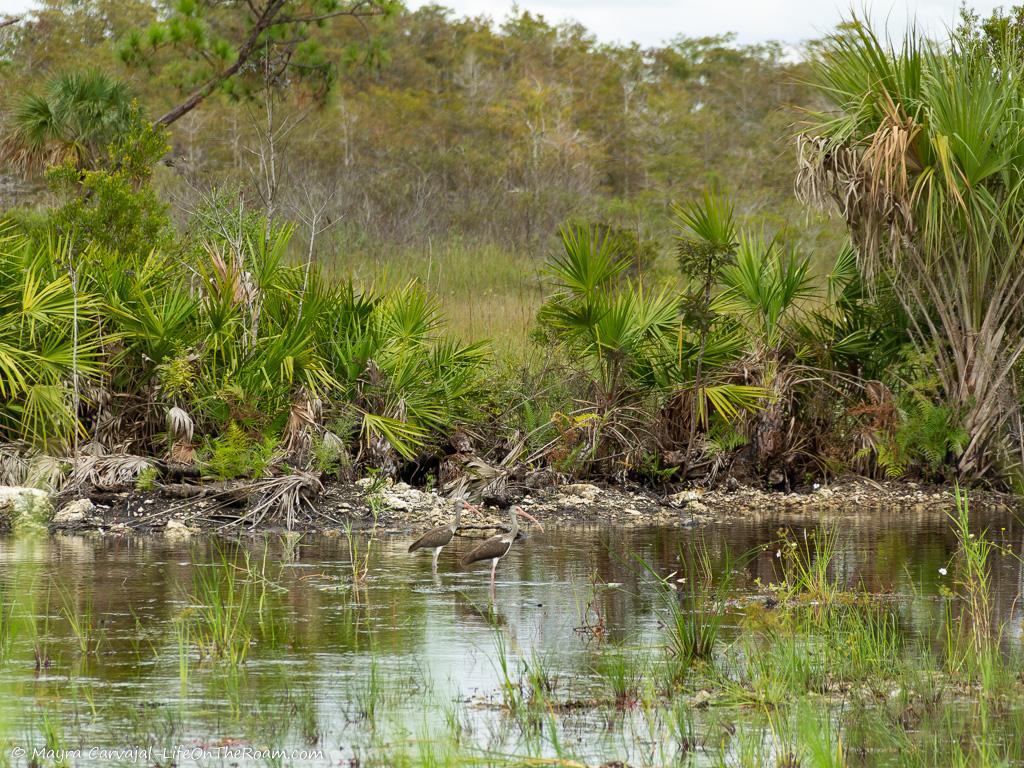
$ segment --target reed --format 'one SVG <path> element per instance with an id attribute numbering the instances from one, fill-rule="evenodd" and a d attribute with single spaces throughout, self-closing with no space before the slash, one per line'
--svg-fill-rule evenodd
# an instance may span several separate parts
<path id="1" fill-rule="evenodd" d="M 76 639 L 79 652 L 84 656 L 93 656 L 97 654 L 103 640 L 103 631 L 96 619 L 93 610 L 91 597 L 86 597 L 81 605 L 69 591 L 61 591 L 62 606 L 61 611 L 73 634 Z"/>
<path id="2" fill-rule="evenodd" d="M 617 709 L 628 709 L 637 705 L 640 700 L 641 684 L 646 670 L 635 654 L 628 653 L 623 647 L 605 646 L 592 668 L 599 679 L 606 694 L 612 701 Z"/>
<path id="3" fill-rule="evenodd" d="M 833 527 L 809 531 L 805 528 L 799 537 L 784 536 L 777 544 L 777 557 L 781 566 L 781 582 L 786 599 L 800 598 L 823 607 L 830 606 L 840 592 L 839 580 L 833 575 L 830 567 L 838 548 L 838 530 Z"/>
<path id="4" fill-rule="evenodd" d="M 193 567 L 193 591 L 190 597 L 192 608 L 190 615 L 190 635 L 197 645 L 201 656 L 225 661 L 234 666 L 245 662 L 252 640 L 251 622 L 259 606 L 259 595 L 253 581 L 248 578 L 248 566 L 242 566 L 223 549 L 217 547 L 217 558 L 210 563 Z"/>
<path id="5" fill-rule="evenodd" d="M 16 635 L 15 630 L 14 607 L 13 601 L 7 598 L 6 588 L 0 583 L 0 668 L 6 665 L 9 660 Z"/>

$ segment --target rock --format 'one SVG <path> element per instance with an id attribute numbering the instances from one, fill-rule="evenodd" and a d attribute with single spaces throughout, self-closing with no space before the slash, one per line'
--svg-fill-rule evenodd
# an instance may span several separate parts
<path id="1" fill-rule="evenodd" d="M 66 504 L 55 514 L 50 522 L 52 529 L 71 530 L 83 527 L 88 523 L 90 516 L 95 512 L 95 506 L 91 499 L 85 498 L 81 498 L 70 501 Z"/>
<path id="2" fill-rule="evenodd" d="M 383 497 L 383 503 L 390 509 L 396 511 L 411 511 L 413 505 L 401 496 L 394 494 L 385 493 Z"/>
<path id="3" fill-rule="evenodd" d="M 16 486 L 0 486 L 0 530 L 45 530 L 53 513 L 53 507 L 48 493 L 40 489 Z"/>
<path id="4" fill-rule="evenodd" d="M 571 484 L 563 486 L 562 490 L 564 495 L 571 495 L 579 497 L 591 503 L 596 500 L 601 493 L 601 489 L 594 485 L 586 483 L 579 483 L 577 484 Z"/>
<path id="5" fill-rule="evenodd" d="M 703 494 L 698 490 L 685 490 L 669 497 L 669 501 L 675 506 L 680 507 L 684 507 L 691 503 L 699 500 Z"/>
<path id="6" fill-rule="evenodd" d="M 710 512 L 709 506 L 699 501 L 691 501 L 685 506 L 685 511 L 692 515 L 706 514 Z"/>
<path id="7" fill-rule="evenodd" d="M 172 518 L 168 520 L 164 529 L 164 535 L 169 538 L 178 539 L 183 539 L 188 538 L 193 534 L 194 530 L 186 525 L 182 520 Z"/>

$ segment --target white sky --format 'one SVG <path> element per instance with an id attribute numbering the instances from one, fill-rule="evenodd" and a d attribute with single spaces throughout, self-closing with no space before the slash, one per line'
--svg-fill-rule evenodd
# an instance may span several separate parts
<path id="1" fill-rule="evenodd" d="M 860 9 L 864 3 L 833 0 L 521 0 L 520 7 L 542 14 L 551 22 L 572 19 L 582 23 L 603 41 L 614 42 L 636 41 L 644 45 L 654 45 L 680 34 L 696 36 L 735 32 L 742 43 L 772 40 L 795 43 L 827 33 L 853 7 Z M 921 26 L 935 34 L 940 34 L 954 22 L 961 0 L 890 0 L 868 4 L 873 18 L 896 36 L 904 29 L 909 19 L 916 19 Z M 512 8 L 512 0 L 447 0 L 441 4 L 452 8 L 460 15 L 487 15 L 499 22 Z M 20 13 L 32 7 L 32 0 L 0 0 L 0 14 Z M 974 0 L 968 4 L 983 14 L 1000 4 L 991 0 Z M 423 0 L 406 0 L 412 8 L 424 5 Z"/>
<path id="2" fill-rule="evenodd" d="M 860 13 L 865 6 L 880 30 L 884 25 L 895 36 L 899 36 L 910 21 L 916 19 L 919 26 L 938 36 L 955 23 L 962 0 L 877 0 L 867 3 L 862 0 L 520 0 L 519 7 L 542 14 L 550 21 L 576 20 L 595 33 L 600 40 L 611 42 L 638 42 L 644 45 L 656 45 L 680 34 L 693 37 L 735 32 L 740 42 L 749 43 L 775 40 L 790 44 L 825 35 L 854 8 Z M 512 7 L 512 0 L 447 0 L 441 4 L 452 8 L 460 15 L 487 15 L 500 22 Z M 984 15 L 1003 3 L 992 0 L 967 0 L 968 5 Z M 422 0 L 406 0 L 412 8 L 427 4 Z"/>

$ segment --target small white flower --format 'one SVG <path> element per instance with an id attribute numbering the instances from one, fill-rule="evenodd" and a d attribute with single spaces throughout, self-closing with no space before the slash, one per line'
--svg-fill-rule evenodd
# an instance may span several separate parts
<path id="1" fill-rule="evenodd" d="M 776 558 L 781 558 L 781 550 L 777 550 L 775 554 Z"/>
<path id="2" fill-rule="evenodd" d="M 816 490 L 820 489 L 820 484 L 816 483 L 813 484 L 813 489 Z"/>
<path id="3" fill-rule="evenodd" d="M 945 567 L 941 567 L 937 570 L 939 570 L 939 574 L 942 576 L 946 576 L 947 574 L 947 570 Z"/>

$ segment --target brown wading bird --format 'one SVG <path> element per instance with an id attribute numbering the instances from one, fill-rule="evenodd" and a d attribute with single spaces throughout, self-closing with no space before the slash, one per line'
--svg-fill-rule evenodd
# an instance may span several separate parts
<path id="1" fill-rule="evenodd" d="M 449 524 L 436 527 L 429 530 L 414 542 L 408 549 L 410 553 L 422 549 L 434 549 L 432 569 L 436 571 L 439 556 L 443 548 L 451 542 L 461 522 L 461 516 L 463 508 L 468 508 L 480 515 L 478 508 L 461 499 L 457 499 L 454 506 L 454 520 Z"/>
<path id="2" fill-rule="evenodd" d="M 464 567 L 473 563 L 487 560 L 491 560 L 491 589 L 493 594 L 495 580 L 495 572 L 498 561 L 507 554 L 516 538 L 519 531 L 518 516 L 524 517 L 533 522 L 543 531 L 543 526 L 532 516 L 527 513 L 519 506 L 513 506 L 510 511 L 511 525 L 509 532 L 489 538 L 477 546 L 462 558 L 461 565 Z"/>

